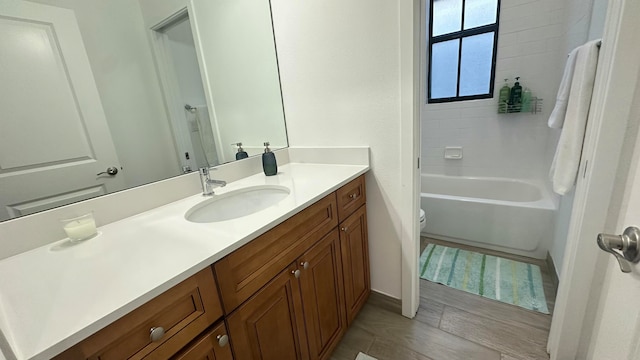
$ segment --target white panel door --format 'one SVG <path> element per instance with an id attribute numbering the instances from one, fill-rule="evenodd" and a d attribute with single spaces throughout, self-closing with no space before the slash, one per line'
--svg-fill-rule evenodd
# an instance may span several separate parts
<path id="1" fill-rule="evenodd" d="M 597 231 L 621 235 L 627 226 L 640 227 L 640 107 L 640 49 L 637 44 L 640 31 L 640 3 L 636 0 L 610 1 L 598 68 L 601 88 L 596 87 L 597 94 L 592 101 L 596 103 L 593 117 L 588 120 L 598 127 L 595 136 L 588 136 L 585 143 L 584 158 L 589 160 L 588 168 L 583 167 L 576 194 L 578 194 L 582 182 L 588 189 L 580 214 L 578 234 L 575 239 L 575 247 L 568 246 L 554 314 L 550 338 L 551 360 L 578 359 L 609 360 L 640 360 L 640 264 L 631 264 L 631 273 L 623 273 L 614 257 L 599 250 L 596 241 Z M 603 267 L 599 265 L 598 257 L 608 259 Z M 615 169 L 604 171 L 608 161 Z M 619 187 L 612 192 L 611 182 Z M 620 151 L 614 145 L 623 144 Z M 598 276 L 593 277 L 594 269 Z"/>
<path id="2" fill-rule="evenodd" d="M 122 189 L 125 185 L 120 171 L 116 176 L 95 175 L 112 166 L 120 170 L 120 166 L 74 13 L 70 10 L 22 1 L 3 0 L 0 6 L 0 221 Z"/>

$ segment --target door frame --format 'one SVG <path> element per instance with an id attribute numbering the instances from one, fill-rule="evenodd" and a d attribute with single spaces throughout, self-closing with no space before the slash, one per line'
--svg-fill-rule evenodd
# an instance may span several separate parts
<path id="1" fill-rule="evenodd" d="M 206 105 L 212 104 L 206 86 L 205 74 L 203 70 L 199 38 L 195 26 L 195 19 L 189 15 L 192 13 L 190 4 L 169 15 L 156 24 L 150 27 L 149 34 L 154 60 L 158 70 L 157 74 L 161 84 L 161 88 L 165 102 L 165 107 L 169 116 L 169 120 L 174 136 L 174 142 L 180 163 L 190 165 L 193 171 L 197 168 L 194 158 L 188 161 L 184 157 L 184 152 L 195 154 L 187 125 L 187 115 L 182 103 L 182 97 L 174 69 L 175 69 L 168 43 L 168 35 L 163 31 L 168 27 L 187 18 L 190 24 L 202 80 L 202 85 L 205 91 Z M 210 107 L 209 116 L 214 132 L 214 140 L 218 156 L 223 156 L 223 146 L 214 109 Z M 221 163 L 225 159 L 219 158 Z"/>
<path id="2" fill-rule="evenodd" d="M 623 141 L 635 88 L 635 80 L 640 72 L 640 50 L 636 46 L 634 35 L 638 32 L 637 17 L 640 13 L 640 7 L 631 0 L 609 1 L 592 101 L 575 195 L 557 298 L 547 347 L 552 359 L 572 359 L 577 357 L 582 337 L 590 335 L 592 323 L 587 310 L 591 301 L 597 301 L 603 273 L 607 263 L 600 260 L 607 256 L 596 245 L 595 239 L 598 233 L 615 231 L 616 219 L 615 203 L 611 203 L 614 186 L 619 183 L 618 176 Z"/>
<path id="3" fill-rule="evenodd" d="M 153 56 L 158 70 L 157 74 L 160 82 L 166 109 L 173 135 L 173 139 L 179 161 L 182 166 L 189 165 L 193 171 L 197 165 L 194 159 L 186 160 L 183 153 L 194 154 L 194 150 L 190 140 L 187 124 L 185 110 L 180 108 L 181 99 L 179 86 L 175 75 L 174 66 L 168 43 L 168 36 L 163 30 L 181 20 L 188 17 L 188 12 L 186 7 L 185 7 L 152 27 L 149 34 L 151 42 Z"/>
<path id="4" fill-rule="evenodd" d="M 400 154 L 401 207 L 399 214 L 402 220 L 401 225 L 401 293 L 402 315 L 409 318 L 415 317 L 420 303 L 420 290 L 418 273 L 420 240 L 419 217 L 420 171 L 420 127 L 421 81 L 419 75 L 421 71 L 420 41 L 421 37 L 421 0 L 399 2 L 400 62 L 400 123 L 401 127 Z"/>

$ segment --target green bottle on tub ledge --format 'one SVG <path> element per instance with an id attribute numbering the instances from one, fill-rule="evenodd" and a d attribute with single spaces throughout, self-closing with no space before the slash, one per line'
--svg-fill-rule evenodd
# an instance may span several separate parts
<path id="1" fill-rule="evenodd" d="M 511 90 L 508 84 L 508 79 L 504 79 L 505 82 L 503 87 L 500 89 L 499 96 L 498 113 L 507 113 L 509 105 L 510 93 Z"/>
<path id="2" fill-rule="evenodd" d="M 277 174 L 277 163 L 275 155 L 269 148 L 270 142 L 264 142 L 265 149 L 262 155 L 262 159 L 263 169 L 266 176 L 272 176 Z"/>

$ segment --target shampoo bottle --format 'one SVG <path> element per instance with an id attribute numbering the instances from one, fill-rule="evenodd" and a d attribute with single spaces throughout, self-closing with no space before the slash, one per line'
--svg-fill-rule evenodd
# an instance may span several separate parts
<path id="1" fill-rule="evenodd" d="M 508 111 L 508 107 L 510 95 L 510 88 L 507 83 L 508 79 L 505 79 L 505 81 L 504 86 L 500 89 L 499 96 L 498 113 L 507 113 Z"/>
<path id="2" fill-rule="evenodd" d="M 520 112 L 521 108 L 522 87 L 519 82 L 519 77 L 515 77 L 516 81 L 510 92 L 510 102 L 509 100 L 510 107 L 510 111 L 508 112 Z"/>
<path id="3" fill-rule="evenodd" d="M 271 176 L 276 175 L 278 171 L 277 168 L 277 164 L 275 155 L 269 148 L 269 142 L 264 142 L 265 149 L 262 155 L 262 159 L 263 169 L 266 176 Z"/>
<path id="4" fill-rule="evenodd" d="M 235 155 L 237 161 L 238 160 L 243 159 L 248 157 L 248 153 L 242 148 L 242 143 L 240 142 L 236 143 L 231 144 L 234 145 L 238 147 L 237 151 Z"/>

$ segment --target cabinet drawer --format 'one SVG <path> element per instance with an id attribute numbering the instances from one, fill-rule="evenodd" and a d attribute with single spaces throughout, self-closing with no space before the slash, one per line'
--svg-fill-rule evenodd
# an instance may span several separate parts
<path id="1" fill-rule="evenodd" d="M 338 224 L 335 193 L 332 193 L 229 255 L 214 264 L 222 301 L 227 315 L 273 278 L 307 249 L 319 240 Z"/>
<path id="2" fill-rule="evenodd" d="M 56 357 L 56 359 L 98 359 L 102 360 L 119 359 L 167 359 L 186 345 L 199 334 L 222 316 L 222 310 L 216 287 L 212 269 L 208 267 L 165 292 L 78 344 Z M 157 328 L 160 333 L 159 327 L 164 328 L 164 335 L 155 341 L 151 340 L 150 332 L 152 328 Z"/>
<path id="3" fill-rule="evenodd" d="M 366 197 L 365 178 L 363 174 L 357 178 L 342 187 L 336 191 L 337 198 L 338 214 L 339 221 L 342 222 L 350 215 L 366 202 Z"/>
<path id="4" fill-rule="evenodd" d="M 229 342 L 226 328 L 224 322 L 221 322 L 211 329 L 207 331 L 186 348 L 182 350 L 176 355 L 171 360 L 234 360 Z"/>

